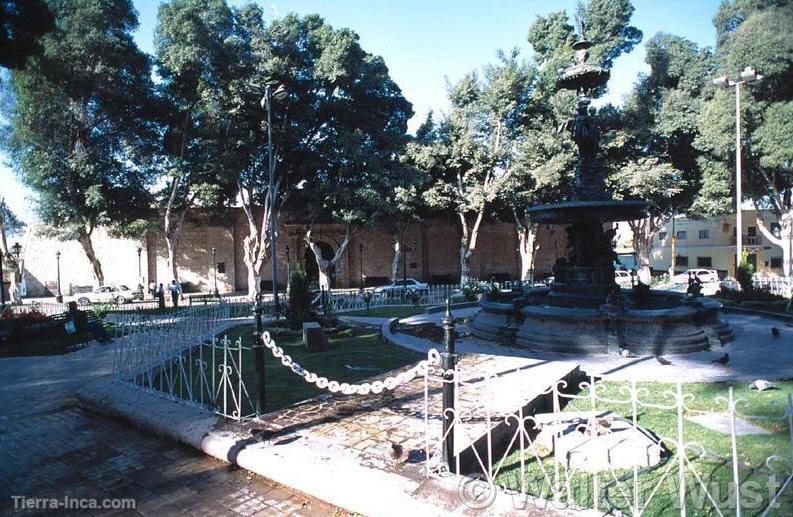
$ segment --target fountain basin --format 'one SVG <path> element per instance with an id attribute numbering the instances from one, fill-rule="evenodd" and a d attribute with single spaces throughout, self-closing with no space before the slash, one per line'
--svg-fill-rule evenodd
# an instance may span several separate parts
<path id="1" fill-rule="evenodd" d="M 621 348 L 636 356 L 691 353 L 718 346 L 732 339 L 732 330 L 720 316 L 721 303 L 707 299 L 688 300 L 677 293 L 663 291 L 653 292 L 648 300 L 641 306 L 632 302 L 630 290 L 622 290 L 626 303 L 621 307 L 603 304 L 598 307 L 555 306 L 549 289 L 533 289 L 512 300 L 482 300 L 481 310 L 474 318 L 471 325 L 472 333 L 476 337 L 505 345 L 539 351 L 584 354 L 620 353 Z M 663 299 L 662 303 L 653 303 L 652 297 Z"/>
<path id="2" fill-rule="evenodd" d="M 573 201 L 528 207 L 526 211 L 531 215 L 531 220 L 538 223 L 557 224 L 571 224 L 581 220 L 590 219 L 597 219 L 601 221 L 622 221 L 642 219 L 647 216 L 648 202 L 641 200 L 603 200 Z"/>

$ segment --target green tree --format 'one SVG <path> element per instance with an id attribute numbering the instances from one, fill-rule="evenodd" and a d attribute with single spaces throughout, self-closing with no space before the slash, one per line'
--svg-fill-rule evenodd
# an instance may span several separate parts
<path id="1" fill-rule="evenodd" d="M 259 8 L 248 6 L 240 10 L 231 10 L 224 0 L 174 0 L 159 6 L 155 40 L 158 73 L 161 77 L 158 103 L 164 128 L 160 151 L 162 158 L 160 164 L 165 186 L 158 195 L 171 276 L 178 280 L 178 258 L 185 219 L 191 208 L 199 206 L 204 209 L 231 204 L 235 196 L 240 170 L 255 152 L 248 143 L 261 135 L 259 116 L 245 123 L 239 115 L 246 106 L 248 119 L 256 104 L 256 92 L 250 84 L 250 75 L 255 63 L 250 52 L 239 52 L 248 38 L 242 14 Z M 240 146 L 240 134 L 250 133 L 247 146 Z M 234 155 L 229 148 L 240 151 Z"/>
<path id="2" fill-rule="evenodd" d="M 2 272 L 7 269 L 12 271 L 9 293 L 11 300 L 15 303 L 21 303 L 21 297 L 19 293 L 18 284 L 21 280 L 20 274 L 21 268 L 15 257 L 9 253 L 8 238 L 22 231 L 26 225 L 11 211 L 1 194 L 0 197 L 0 252 L 2 260 L 0 260 L 0 289 L 6 276 Z"/>
<path id="3" fill-rule="evenodd" d="M 713 75 L 725 75 L 737 80 L 736 74 L 750 65 L 765 77 L 760 84 L 741 88 L 741 121 L 744 194 L 759 208 L 757 224 L 766 239 L 782 248 L 783 254 L 783 269 L 786 276 L 793 274 L 793 153 L 789 138 L 793 131 L 793 85 L 790 80 L 793 70 L 793 42 L 788 34 L 793 23 L 793 4 L 788 0 L 724 0 L 714 18 L 717 35 L 716 60 L 719 70 Z M 702 152 L 703 184 L 699 204 L 713 213 L 728 212 L 733 191 L 735 164 L 735 124 L 734 91 L 729 91 L 711 90 L 700 114 L 701 133 L 696 143 Z M 779 219 L 780 231 L 775 233 L 767 226 L 759 209 L 771 209 Z"/>
<path id="4" fill-rule="evenodd" d="M 634 250 L 637 255 L 640 279 L 648 283 L 651 275 L 650 260 L 655 234 L 674 214 L 691 212 L 701 178 L 699 155 L 694 143 L 699 134 L 698 117 L 704 101 L 703 93 L 712 71 L 712 56 L 707 49 L 699 49 L 696 44 L 684 38 L 659 32 L 646 45 L 646 60 L 651 72 L 640 76 L 622 111 L 614 110 L 610 118 L 615 131 L 608 135 L 604 144 L 614 172 L 610 179 L 615 190 L 624 197 L 645 199 L 650 202 L 649 218 L 627 222 L 632 232 Z M 674 234 L 670 275 L 674 274 L 675 263 Z"/>
<path id="5" fill-rule="evenodd" d="M 458 219 L 461 231 L 460 250 L 460 283 L 470 281 L 470 264 L 475 251 L 481 226 L 499 193 L 505 186 L 513 173 L 513 158 L 530 100 L 534 70 L 518 57 L 517 50 L 510 53 L 499 52 L 497 63 L 484 67 L 482 77 L 472 71 L 449 89 L 451 111 L 434 127 L 426 123 L 421 132 L 425 139 L 408 144 L 407 155 L 411 163 L 426 174 L 424 200 L 430 208 L 452 214 Z"/>
<path id="6" fill-rule="evenodd" d="M 54 20 L 51 12 L 44 0 L 4 0 L 0 5 L 0 66 L 12 69 L 23 69 L 29 56 L 40 54 L 42 49 L 39 38 L 54 28 Z"/>
<path id="7" fill-rule="evenodd" d="M 146 158 L 154 131 L 151 114 L 146 111 L 152 91 L 149 60 L 134 44 L 132 33 L 137 25 L 135 12 L 129 0 L 54 0 L 48 4 L 56 19 L 56 29 L 41 37 L 42 53 L 29 59 L 26 69 L 11 73 L 15 100 L 6 114 L 9 124 L 5 145 L 23 182 L 38 195 L 38 214 L 50 233 L 59 239 L 77 239 L 92 265 L 98 284 L 105 282 L 101 264 L 94 251 L 91 236 L 101 225 L 120 233 L 133 232 L 140 228 L 142 218 L 147 217 L 150 200 L 148 191 L 149 171 Z"/>
<path id="8" fill-rule="evenodd" d="M 302 17 L 289 15 L 268 25 L 262 48 L 256 51 L 264 58 L 259 69 L 262 82 L 270 78 L 284 85 L 289 96 L 273 112 L 273 129 L 277 205 L 272 208 L 279 214 L 288 198 L 294 212 L 303 215 L 309 223 L 306 239 L 315 256 L 326 286 L 329 272 L 342 257 L 356 228 L 373 223 L 384 213 L 382 198 L 396 173 L 395 157 L 399 154 L 412 108 L 390 76 L 382 58 L 366 52 L 360 47 L 358 35 L 350 29 L 334 29 L 316 14 Z M 346 237 L 330 260 L 324 260 L 313 239 L 312 222 L 336 221 L 346 226 Z M 251 175 L 245 186 L 247 198 L 266 200 L 266 177 Z M 251 230 L 265 227 L 251 222 Z"/>

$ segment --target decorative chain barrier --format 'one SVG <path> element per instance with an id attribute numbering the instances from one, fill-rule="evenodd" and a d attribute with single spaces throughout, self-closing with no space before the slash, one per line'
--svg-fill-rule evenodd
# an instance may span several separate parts
<path id="1" fill-rule="evenodd" d="M 261 337 L 263 345 L 270 350 L 273 356 L 281 361 L 282 365 L 292 370 L 296 375 L 301 376 L 307 383 L 314 384 L 319 388 L 327 390 L 334 393 L 366 395 L 370 393 L 378 394 L 384 390 L 392 390 L 434 369 L 441 361 L 439 352 L 434 349 L 429 350 L 427 359 L 419 362 L 413 367 L 394 376 L 387 377 L 382 381 L 377 381 L 358 384 L 342 383 L 322 377 L 307 370 L 292 360 L 291 356 L 285 354 L 282 348 L 276 345 L 268 332 L 264 332 Z"/>

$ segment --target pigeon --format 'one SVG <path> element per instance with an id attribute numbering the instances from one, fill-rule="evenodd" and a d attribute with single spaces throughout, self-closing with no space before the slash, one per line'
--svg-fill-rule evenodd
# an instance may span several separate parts
<path id="1" fill-rule="evenodd" d="M 404 457 L 404 449 L 402 445 L 392 442 L 389 450 L 388 454 L 390 458 L 396 461 L 401 461 Z"/>
<path id="2" fill-rule="evenodd" d="M 772 327 L 771 330 L 771 332 L 774 338 L 778 338 L 780 335 L 780 331 L 778 328 L 774 327 Z"/>
<path id="3" fill-rule="evenodd" d="M 750 389 L 757 389 L 758 391 L 762 391 L 772 389 L 776 389 L 777 387 L 775 384 L 768 381 L 761 379 L 759 379 L 752 382 L 749 386 Z"/>
<path id="4" fill-rule="evenodd" d="M 661 356 L 655 356 L 656 359 L 660 364 L 665 365 L 669 365 L 673 364 L 672 362 L 668 360 Z"/>
<path id="5" fill-rule="evenodd" d="M 625 358 L 628 358 L 633 357 L 629 349 L 620 348 L 619 351 L 620 355 Z"/>
<path id="6" fill-rule="evenodd" d="M 725 365 L 729 362 L 729 354 L 725 353 L 723 356 L 717 359 L 711 361 L 712 363 L 716 363 L 720 364 Z"/>

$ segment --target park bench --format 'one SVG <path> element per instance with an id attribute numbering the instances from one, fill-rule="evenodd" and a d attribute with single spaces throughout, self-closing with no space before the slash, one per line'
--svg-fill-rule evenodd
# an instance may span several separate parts
<path id="1" fill-rule="evenodd" d="M 195 294 L 186 296 L 189 305 L 199 304 L 203 303 L 205 305 L 211 303 L 216 303 L 220 302 L 221 298 L 210 293 L 203 293 L 199 294 Z"/>

